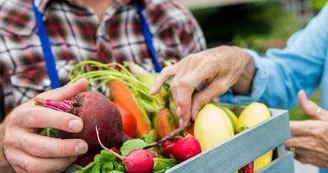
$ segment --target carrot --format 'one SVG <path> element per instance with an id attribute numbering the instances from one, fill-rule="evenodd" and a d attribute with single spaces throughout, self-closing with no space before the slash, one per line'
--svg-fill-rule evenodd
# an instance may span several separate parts
<path id="1" fill-rule="evenodd" d="M 157 120 L 157 129 L 158 135 L 162 138 L 164 138 L 166 136 L 175 129 L 175 126 L 174 119 L 169 109 L 165 108 L 160 111 Z"/>
<path id="2" fill-rule="evenodd" d="M 151 129 L 151 124 L 149 119 L 145 112 L 141 110 L 136 99 L 134 97 L 131 91 L 127 85 L 119 81 L 115 80 L 109 82 L 109 85 L 111 93 L 111 97 L 112 97 L 114 101 L 118 101 L 119 102 L 130 112 L 131 112 L 136 119 L 137 123 L 137 129 L 136 136 L 139 137 L 143 136 L 143 135 L 148 133 Z"/>

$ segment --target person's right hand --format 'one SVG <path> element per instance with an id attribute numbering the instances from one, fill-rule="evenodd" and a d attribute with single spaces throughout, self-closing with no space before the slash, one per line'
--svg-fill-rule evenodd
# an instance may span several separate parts
<path id="1" fill-rule="evenodd" d="M 6 118 L 3 124 L 1 125 L 3 130 L 0 131 L 3 135 L 3 145 L 4 153 L 8 162 L 17 173 L 46 173 L 61 172 L 75 161 L 79 155 L 86 153 L 88 149 L 88 146 L 86 142 L 80 139 L 65 139 L 65 140 L 47 137 L 40 135 L 40 129 L 49 128 L 53 128 L 69 132 L 76 133 L 80 132 L 83 128 L 83 123 L 81 119 L 74 115 L 49 109 L 39 106 L 35 106 L 33 100 L 21 105 L 12 111 Z M 43 93 L 36 97 L 47 99 L 60 100 L 67 99 L 80 93 L 86 90 L 88 86 L 88 82 L 85 78 L 73 84 L 69 84 L 61 88 Z"/>
<path id="2" fill-rule="evenodd" d="M 163 70 L 156 80 L 150 94 L 154 94 L 158 92 L 167 79 L 172 78 L 170 85 L 177 109 L 177 114 L 180 119 L 180 127 L 188 125 L 192 115 L 193 121 L 203 106 L 212 100 L 213 98 L 225 93 L 231 87 L 237 94 L 248 94 L 250 89 L 254 74 L 254 68 L 253 61 L 250 55 L 242 49 L 238 47 L 228 46 L 222 46 L 210 49 L 187 56 L 179 62 L 171 66 L 164 68 Z M 194 94 L 195 89 L 202 83 L 206 83 L 208 85 Z"/>

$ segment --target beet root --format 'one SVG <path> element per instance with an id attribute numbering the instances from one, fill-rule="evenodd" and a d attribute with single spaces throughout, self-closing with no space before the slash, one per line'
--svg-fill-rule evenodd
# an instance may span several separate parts
<path id="1" fill-rule="evenodd" d="M 97 153 L 102 149 L 97 139 L 96 131 L 95 127 L 97 126 L 102 130 L 100 138 L 104 145 L 109 148 L 115 147 L 119 148 L 129 137 L 125 135 L 123 131 L 121 115 L 112 102 L 105 96 L 97 92 L 88 91 L 79 94 L 72 98 L 67 100 L 59 101 L 36 99 L 35 100 L 37 104 L 46 107 L 56 110 L 58 110 L 74 114 L 82 119 L 84 126 L 83 130 L 79 133 L 69 133 L 61 130 L 59 134 L 62 139 L 82 139 L 86 141 L 89 147 L 89 151 L 86 155 Z"/>
<path id="2" fill-rule="evenodd" d="M 201 153 L 201 147 L 199 142 L 195 137 L 191 136 L 186 136 L 188 137 L 179 140 L 175 143 L 173 156 L 178 160 L 180 161 L 184 161 L 200 153 Z"/>
<path id="3" fill-rule="evenodd" d="M 122 159 L 125 165 L 126 170 L 130 173 L 151 173 L 153 169 L 154 163 L 153 156 L 149 151 L 141 149 L 137 149 L 132 151 L 127 155 L 127 156 Z"/>

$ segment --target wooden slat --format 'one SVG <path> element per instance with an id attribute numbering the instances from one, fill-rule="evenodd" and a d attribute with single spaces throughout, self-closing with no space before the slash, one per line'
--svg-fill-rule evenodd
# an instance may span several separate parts
<path id="1" fill-rule="evenodd" d="M 169 170 L 166 172 L 175 173 L 229 173 L 233 172 L 238 169 L 242 166 L 254 160 L 266 152 L 275 148 L 283 144 L 286 140 L 290 138 L 289 117 L 288 112 L 279 110 L 272 110 L 273 117 L 270 119 L 233 137 L 232 139 L 209 151 L 201 153 L 201 154 L 189 160 L 184 162 Z"/>
<path id="2" fill-rule="evenodd" d="M 286 152 L 286 155 L 282 156 L 281 156 L 277 159 L 272 162 L 269 166 L 265 168 L 260 171 L 257 172 L 260 173 L 293 173 L 295 172 L 294 167 L 294 162 L 293 153 L 291 152 Z"/>

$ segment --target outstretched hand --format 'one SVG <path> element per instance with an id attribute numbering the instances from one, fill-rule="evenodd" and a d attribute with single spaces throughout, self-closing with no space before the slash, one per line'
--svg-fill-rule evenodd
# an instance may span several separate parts
<path id="1" fill-rule="evenodd" d="M 311 164 L 323 168 L 328 168 L 328 112 L 320 107 L 315 103 L 309 100 L 308 99 L 304 91 L 300 91 L 298 94 L 298 98 L 300 106 L 305 113 L 313 118 L 315 120 L 297 121 L 291 121 L 290 125 L 291 127 L 292 138 L 285 143 L 286 148 L 294 151 L 295 157 L 299 161 L 306 164 Z"/>

